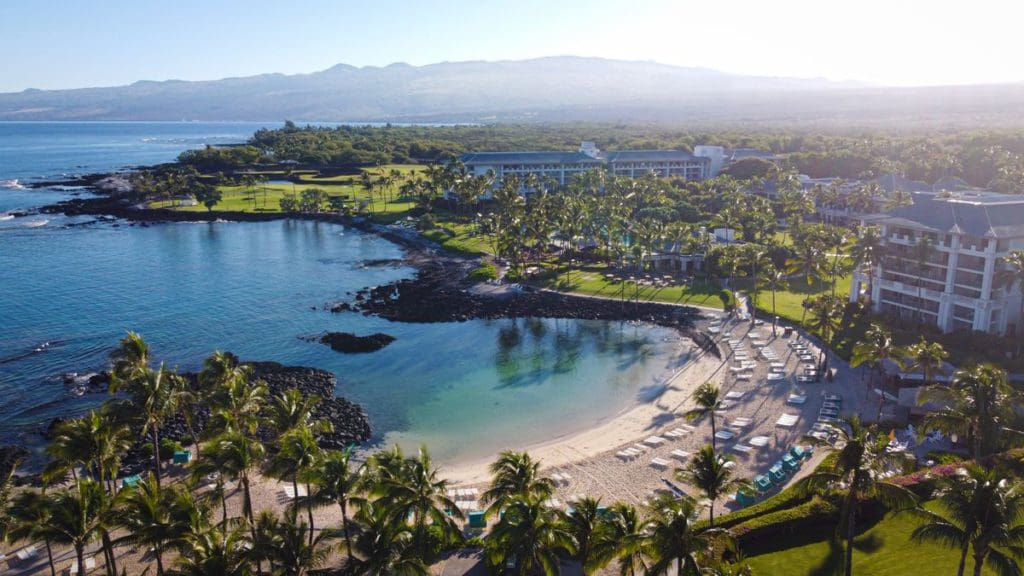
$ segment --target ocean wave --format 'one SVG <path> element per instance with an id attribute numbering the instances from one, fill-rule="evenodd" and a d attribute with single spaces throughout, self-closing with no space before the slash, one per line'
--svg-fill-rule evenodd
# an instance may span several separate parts
<path id="1" fill-rule="evenodd" d="M 27 188 L 24 185 L 20 184 L 18 179 L 8 179 L 6 180 L 0 180 L 0 188 L 15 189 L 19 190 Z"/>
<path id="2" fill-rule="evenodd" d="M 0 214 L 0 221 L 3 221 L 10 220 L 14 218 L 14 216 L 10 214 Z"/>
<path id="3" fill-rule="evenodd" d="M 29 227 L 33 228 L 42 227 L 48 224 L 50 220 L 44 219 L 40 220 L 32 220 L 21 223 L 21 225 L 25 227 Z"/>

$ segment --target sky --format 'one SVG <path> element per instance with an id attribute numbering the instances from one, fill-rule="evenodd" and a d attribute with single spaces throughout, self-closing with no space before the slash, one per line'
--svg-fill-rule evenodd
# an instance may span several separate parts
<path id="1" fill-rule="evenodd" d="M 1024 4 L 1018 0 L 791 0 L 731 0 L 726 2 L 679 0 L 365 0 L 242 0 L 0 0 L 0 51 L 4 61 L 0 78 L 0 92 L 129 84 L 138 80 L 206 80 L 271 72 L 290 74 L 316 72 L 338 63 L 377 67 L 398 61 L 416 65 L 465 60 L 511 60 L 560 55 L 589 56 L 711 68 L 727 72 L 769 76 L 814 77 L 900 86 L 1024 82 L 1020 33 Z"/>

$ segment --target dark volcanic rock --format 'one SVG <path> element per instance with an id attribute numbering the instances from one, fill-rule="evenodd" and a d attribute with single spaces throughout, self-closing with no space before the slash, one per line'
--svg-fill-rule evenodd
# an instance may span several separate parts
<path id="1" fill-rule="evenodd" d="M 394 337 L 387 334 L 377 333 L 366 336 L 358 336 L 352 333 L 328 332 L 323 335 L 319 338 L 319 342 L 328 345 L 335 351 L 347 353 L 367 353 L 379 350 L 385 347 L 394 341 Z"/>

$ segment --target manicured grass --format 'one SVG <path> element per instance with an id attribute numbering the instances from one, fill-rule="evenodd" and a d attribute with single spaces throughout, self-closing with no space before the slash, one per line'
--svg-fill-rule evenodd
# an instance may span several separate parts
<path id="1" fill-rule="evenodd" d="M 853 561 L 853 573 L 877 576 L 900 576 L 909 575 L 922 576 L 955 574 L 959 558 L 957 550 L 933 544 L 915 544 L 908 537 L 919 522 L 912 514 L 890 514 L 855 538 Z M 832 539 L 828 528 L 817 530 L 810 534 L 798 534 L 784 540 L 764 543 L 761 548 L 750 548 L 744 550 L 747 560 L 757 574 L 784 574 L 818 576 L 829 576 L 842 573 L 843 547 Z M 967 570 L 971 570 L 972 562 L 969 558 Z M 987 569 L 982 572 L 987 575 L 993 573 Z"/>
<path id="2" fill-rule="evenodd" d="M 589 264 L 570 268 L 564 264 L 552 263 L 529 284 L 546 288 L 594 296 L 599 296 L 627 301 L 636 300 L 643 302 L 657 302 L 694 305 L 722 309 L 724 305 L 721 288 L 707 283 L 696 282 L 691 286 L 674 285 L 666 287 L 642 286 L 628 282 L 615 282 L 606 278 L 609 268 L 603 264 Z"/>
<path id="3" fill-rule="evenodd" d="M 474 224 L 455 223 L 451 221 L 439 220 L 437 224 L 440 228 L 422 232 L 423 236 L 437 243 L 446 250 L 459 254 L 472 256 L 493 254 L 493 247 L 489 237 L 476 234 Z M 450 231 L 455 235 L 447 235 L 441 228 Z"/>
<path id="4" fill-rule="evenodd" d="M 794 277 L 789 280 L 787 289 L 775 292 L 775 313 L 781 318 L 794 322 L 799 322 L 803 315 L 803 301 L 809 297 L 814 297 L 831 293 L 832 285 L 830 281 L 814 279 L 809 285 L 805 277 Z M 772 296 L 771 291 L 762 288 L 758 293 L 758 308 L 761 313 L 772 314 Z M 844 300 L 848 299 L 851 276 L 844 276 L 837 279 L 835 295 Z M 749 292 L 752 284 L 751 280 L 742 278 L 733 280 L 733 286 L 737 289 Z"/>

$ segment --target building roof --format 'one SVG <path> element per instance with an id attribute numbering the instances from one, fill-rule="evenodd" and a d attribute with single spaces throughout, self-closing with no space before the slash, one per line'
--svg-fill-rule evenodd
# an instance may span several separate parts
<path id="1" fill-rule="evenodd" d="M 931 191 L 932 187 L 925 183 L 908 179 L 899 175 L 893 173 L 889 173 L 875 178 L 872 182 L 876 183 L 885 191 L 890 194 L 896 190 L 901 190 L 909 192 L 926 191 Z"/>
<path id="2" fill-rule="evenodd" d="M 651 162 L 674 161 L 690 161 L 699 160 L 704 161 L 705 159 L 696 157 L 687 152 L 678 150 L 621 150 L 623 151 L 608 152 L 605 156 L 608 161 L 612 163 L 619 162 Z"/>
<path id="3" fill-rule="evenodd" d="M 598 164 L 602 161 L 578 152 L 541 151 L 537 152 L 490 152 L 468 153 L 460 157 L 461 162 L 466 165 L 515 164 L 562 164 L 583 163 Z"/>
<path id="4" fill-rule="evenodd" d="M 870 219 L 871 221 L 903 226 L 918 226 L 940 233 L 949 233 L 992 238 L 1013 238 L 1024 237 L 1024 196 L 1008 195 L 984 191 L 972 191 L 947 196 L 922 192 L 912 193 L 914 204 Z"/>

